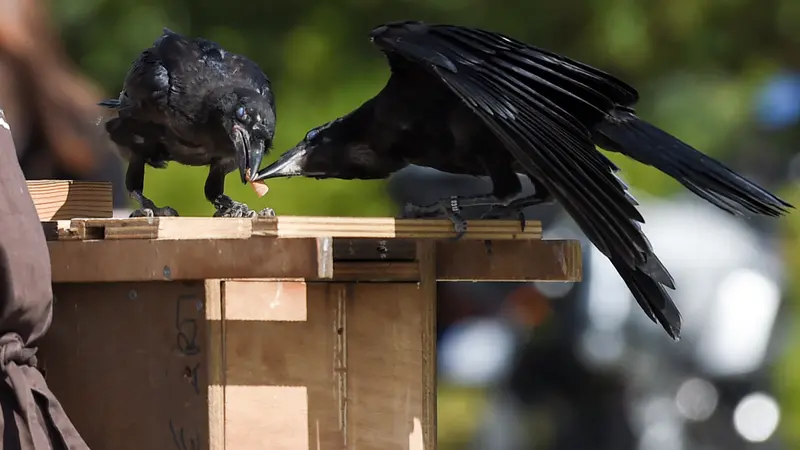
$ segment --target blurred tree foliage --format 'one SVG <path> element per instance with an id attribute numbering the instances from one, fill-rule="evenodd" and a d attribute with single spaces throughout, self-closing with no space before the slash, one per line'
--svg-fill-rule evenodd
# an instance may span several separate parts
<path id="1" fill-rule="evenodd" d="M 308 129 L 352 110 L 381 89 L 389 73 L 383 57 L 366 38 L 371 27 L 386 21 L 408 19 L 465 24 L 500 31 L 530 43 L 565 54 L 604 69 L 632 83 L 641 93 L 639 113 L 699 148 L 750 174 L 732 158 L 736 152 L 748 153 L 743 143 L 753 132 L 753 96 L 766 78 L 781 69 L 797 69 L 800 64 L 800 2 L 796 0 L 664 0 L 648 2 L 633 0 L 554 0 L 548 1 L 508 0 L 502 3 L 486 0 L 295 0 L 287 2 L 184 0 L 74 0 L 50 2 L 72 58 L 111 96 L 116 96 L 128 67 L 139 51 L 151 44 L 165 26 L 179 32 L 206 37 L 256 60 L 272 79 L 278 106 L 277 138 L 271 160 L 302 138 Z M 269 205 L 280 214 L 341 215 L 369 216 L 392 214 L 380 182 L 292 180 L 273 180 L 270 193 L 261 200 L 231 175 L 226 186 L 230 193 L 258 208 Z M 186 215 L 209 215 L 213 210 L 202 197 L 203 168 L 186 168 L 173 164 L 166 170 L 148 170 L 145 190 L 158 203 L 171 205 Z M 789 448 L 800 446 L 800 429 L 789 425 L 800 420 L 800 358 L 786 359 L 777 372 L 787 410 L 784 416 L 784 435 L 790 439 Z M 614 156 L 623 169 L 627 182 L 652 194 L 669 195 L 681 187 L 654 170 Z M 800 220 L 796 214 L 787 223 L 792 273 L 798 269 L 797 244 L 800 233 Z M 760 180 L 775 189 L 780 180 Z M 799 205 L 800 196 L 788 194 Z M 794 334 L 790 344 L 800 343 Z"/>

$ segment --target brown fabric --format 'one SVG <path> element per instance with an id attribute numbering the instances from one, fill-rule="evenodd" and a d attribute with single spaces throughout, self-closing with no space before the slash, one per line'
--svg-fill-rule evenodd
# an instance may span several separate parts
<path id="1" fill-rule="evenodd" d="M 4 450 L 88 449 L 36 367 L 36 341 L 46 333 L 51 324 L 53 302 L 49 254 L 42 229 L 16 156 L 16 152 L 4 115 L 0 109 L 0 380 L 0 429 Z"/>

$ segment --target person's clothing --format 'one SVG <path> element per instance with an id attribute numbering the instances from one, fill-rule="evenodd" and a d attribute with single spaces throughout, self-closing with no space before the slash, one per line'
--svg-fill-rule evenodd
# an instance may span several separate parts
<path id="1" fill-rule="evenodd" d="M 83 450 L 88 448 L 47 385 L 43 376 L 36 366 L 36 343 L 49 329 L 52 319 L 53 299 L 49 253 L 42 228 L 18 161 L 9 125 L 0 109 L 0 379 L 0 431 L 3 450 L 46 450 L 50 449 Z"/>

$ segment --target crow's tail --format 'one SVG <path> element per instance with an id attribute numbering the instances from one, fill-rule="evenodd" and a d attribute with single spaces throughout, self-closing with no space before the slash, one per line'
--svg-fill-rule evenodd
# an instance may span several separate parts
<path id="1" fill-rule="evenodd" d="M 780 216 L 793 206 L 733 171 L 718 161 L 700 152 L 666 132 L 634 115 L 630 110 L 615 110 L 610 117 L 595 128 L 594 137 L 596 144 L 605 149 L 623 154 L 640 162 L 654 167 L 675 179 L 697 195 L 718 207 L 734 215 L 741 215 L 744 210 L 769 216 Z"/>

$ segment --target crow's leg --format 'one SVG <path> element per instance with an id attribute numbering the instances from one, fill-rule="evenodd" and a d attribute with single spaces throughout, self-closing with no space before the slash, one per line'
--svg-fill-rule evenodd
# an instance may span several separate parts
<path id="1" fill-rule="evenodd" d="M 160 208 L 155 205 L 152 201 L 143 195 L 145 166 L 144 161 L 140 158 L 134 156 L 130 159 L 126 174 L 126 188 L 131 196 L 141 207 L 131 213 L 129 217 L 151 217 L 178 216 L 177 211 L 168 206 Z"/>
<path id="2" fill-rule="evenodd" d="M 204 189 L 206 198 L 213 204 L 216 209 L 213 217 L 268 217 L 275 216 L 274 210 L 270 208 L 264 208 L 260 213 L 250 209 L 246 204 L 234 200 L 224 194 L 224 184 L 225 176 L 234 170 L 234 167 L 218 162 L 211 163 L 209 174 Z"/>
<path id="3" fill-rule="evenodd" d="M 515 216 L 520 220 L 521 226 L 521 230 L 524 231 L 526 222 L 523 210 L 528 207 L 533 206 L 554 203 L 554 198 L 544 185 L 531 177 L 529 177 L 535 189 L 535 193 L 533 195 L 517 198 L 509 202 L 495 204 L 485 213 L 481 217 L 481 219 L 497 219 L 507 217 Z"/>
<path id="4" fill-rule="evenodd" d="M 456 240 L 460 239 L 467 230 L 467 222 L 461 215 L 461 209 L 464 208 L 480 206 L 490 206 L 498 203 L 498 199 L 493 195 L 468 196 L 453 196 L 441 199 L 431 204 L 425 205 L 418 205 L 411 203 L 406 203 L 401 217 L 406 218 L 440 217 L 443 215 L 452 221 L 456 233 Z"/>

